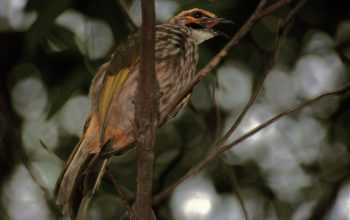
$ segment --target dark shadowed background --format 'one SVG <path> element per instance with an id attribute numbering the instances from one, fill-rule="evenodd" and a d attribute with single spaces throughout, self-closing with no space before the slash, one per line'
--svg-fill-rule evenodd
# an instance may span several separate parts
<path id="1" fill-rule="evenodd" d="M 25 220 L 67 219 L 60 216 L 52 202 L 52 192 L 57 178 L 67 157 L 77 142 L 89 107 L 88 91 L 91 80 L 98 66 L 108 59 L 111 52 L 133 29 L 131 22 L 122 11 L 117 0 L 0 0 L 0 220 Z M 154 208 L 159 220 L 237 220 L 246 219 L 245 212 L 250 220 L 350 220 L 350 96 L 342 96 L 325 99 L 295 114 L 286 117 L 240 144 L 209 165 L 205 171 L 180 185 L 168 199 Z M 191 106 L 187 108 L 169 123 L 160 129 L 157 137 L 154 191 L 158 192 L 180 177 L 203 157 L 216 139 L 227 130 L 254 90 L 254 83 L 260 79 L 265 65 L 269 62 L 276 38 L 277 23 L 292 8 L 293 3 L 258 22 L 247 36 L 229 54 L 222 64 L 195 88 Z M 230 140 L 258 125 L 274 115 L 320 94 L 337 89 L 350 81 L 350 1 L 309 0 L 294 18 L 287 35 L 282 41 L 280 53 L 264 84 L 264 88 L 255 105 L 251 108 L 237 132 Z M 156 12 L 158 21 L 163 22 L 181 10 L 196 7 L 207 9 L 222 17 L 233 20 L 236 25 L 223 27 L 223 31 L 232 36 L 251 14 L 259 1 L 251 0 L 220 0 L 214 1 L 156 0 Z M 107 180 L 95 199 L 90 215 L 93 220 L 119 219 L 126 209 L 112 186 Z M 135 177 L 136 173 L 135 152 L 131 152 L 115 158 L 110 168 L 117 183 L 131 196 L 135 189 Z M 229 40 L 217 37 L 201 46 L 199 67 L 204 66 Z M 124 2 L 134 22 L 139 26 L 141 15 L 138 0 Z"/>

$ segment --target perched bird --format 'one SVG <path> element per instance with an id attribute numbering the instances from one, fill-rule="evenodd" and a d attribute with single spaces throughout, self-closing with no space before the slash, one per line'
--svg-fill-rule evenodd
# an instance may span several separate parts
<path id="1" fill-rule="evenodd" d="M 90 114 L 85 124 L 84 130 L 79 142 L 71 154 L 57 183 L 56 190 L 56 203 L 62 207 L 64 213 L 74 217 L 81 205 L 83 196 L 96 190 L 107 166 L 109 156 L 115 153 L 120 153 L 130 148 L 135 141 L 135 108 L 134 104 L 137 85 L 137 79 L 140 69 L 140 33 L 135 33 L 129 37 L 125 43 L 117 48 L 109 61 L 100 67 L 91 85 L 90 94 L 92 105 Z M 155 61 L 156 77 L 158 81 L 160 90 L 159 111 L 159 121 L 166 121 L 177 113 L 188 101 L 189 97 L 185 98 L 171 114 L 166 114 L 164 110 L 191 81 L 195 76 L 198 59 L 198 45 L 205 41 L 218 35 L 213 28 L 218 24 L 227 20 L 219 18 L 209 11 L 195 8 L 181 12 L 167 22 L 156 26 Z"/>

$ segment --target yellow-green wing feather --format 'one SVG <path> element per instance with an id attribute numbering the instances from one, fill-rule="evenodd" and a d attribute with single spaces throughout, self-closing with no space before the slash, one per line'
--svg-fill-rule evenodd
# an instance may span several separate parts
<path id="1" fill-rule="evenodd" d="M 112 75 L 108 75 L 106 76 L 104 84 L 102 90 L 99 95 L 98 111 L 99 121 L 101 122 L 100 141 L 102 144 L 104 141 L 104 133 L 108 119 L 109 112 L 111 104 L 113 100 L 113 97 L 119 93 L 124 83 L 127 79 L 129 75 L 129 68 L 125 68 L 121 70 L 120 69 L 119 73 Z"/>
<path id="2" fill-rule="evenodd" d="M 113 100 L 113 97 L 117 95 L 120 91 L 124 83 L 128 79 L 131 67 L 133 65 L 137 62 L 139 55 L 139 34 L 137 33 L 130 36 L 127 41 L 119 46 L 115 51 L 112 56 L 108 66 L 106 69 L 101 90 L 99 92 L 98 96 L 97 107 L 98 115 L 100 123 L 100 142 L 104 144 L 104 134 L 108 119 L 111 104 Z"/>

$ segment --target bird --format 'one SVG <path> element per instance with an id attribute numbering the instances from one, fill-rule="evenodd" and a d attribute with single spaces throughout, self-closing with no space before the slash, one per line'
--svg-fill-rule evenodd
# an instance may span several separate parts
<path id="1" fill-rule="evenodd" d="M 138 80 L 137 79 L 140 69 L 141 32 L 139 31 L 128 37 L 126 41 L 116 48 L 109 60 L 98 69 L 91 84 L 89 94 L 91 101 L 91 109 L 85 123 L 83 131 L 79 141 L 70 155 L 56 184 L 55 193 L 56 204 L 62 209 L 63 214 L 68 215 L 75 218 L 80 207 L 82 206 L 84 195 L 93 194 L 98 188 L 111 156 L 120 154 L 128 150 L 135 142 L 135 100 Z M 195 76 L 199 57 L 198 46 L 205 41 L 218 36 L 219 32 L 214 29 L 218 24 L 230 22 L 228 20 L 218 17 L 213 13 L 203 9 L 195 8 L 181 12 L 164 23 L 155 26 L 155 72 L 159 87 L 159 121 L 168 121 L 189 102 L 190 94 L 169 114 L 164 111 L 167 107 L 191 82 Z"/>

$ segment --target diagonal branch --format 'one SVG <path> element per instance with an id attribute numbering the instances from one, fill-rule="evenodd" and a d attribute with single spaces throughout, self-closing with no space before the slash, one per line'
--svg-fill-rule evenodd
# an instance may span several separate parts
<path id="1" fill-rule="evenodd" d="M 294 0 L 280 0 L 276 2 L 268 7 L 267 7 L 257 15 L 257 19 L 259 19 L 266 16 L 271 14 L 272 13 L 285 5 L 286 5 L 292 2 Z"/>
<path id="2" fill-rule="evenodd" d="M 200 70 L 187 88 L 183 90 L 183 92 L 177 96 L 177 97 L 173 102 L 169 104 L 165 110 L 166 113 L 170 113 L 192 90 L 200 81 L 204 77 L 210 73 L 213 69 L 217 67 L 220 63 L 227 55 L 229 50 L 230 50 L 240 42 L 240 41 L 251 29 L 260 19 L 270 14 L 293 1 L 294 0 L 281 0 L 273 4 L 268 7 L 265 7 L 267 0 L 261 0 L 259 4 L 254 12 L 251 16 L 233 37 L 226 45 L 205 67 Z M 160 124 L 164 124 L 164 121 L 161 121 Z"/>
<path id="3" fill-rule="evenodd" d="M 218 142 L 218 146 L 219 145 L 223 143 L 233 134 L 240 124 L 246 114 L 255 102 L 259 95 L 263 87 L 263 85 L 267 77 L 269 72 L 275 64 L 277 61 L 278 56 L 280 51 L 281 44 L 281 40 L 286 36 L 288 29 L 288 25 L 296 14 L 306 2 L 308 0 L 300 0 L 296 5 L 288 14 L 287 16 L 278 23 L 277 31 L 276 44 L 274 49 L 273 52 L 271 61 L 266 65 L 266 69 L 256 88 L 250 98 L 248 102 L 244 107 L 231 127 Z"/>
<path id="4" fill-rule="evenodd" d="M 306 101 L 303 103 L 295 107 L 280 113 L 258 126 L 251 130 L 234 141 L 226 145 L 222 145 L 219 149 L 218 154 L 219 154 L 235 146 L 243 141 L 249 137 L 255 134 L 261 130 L 269 126 L 281 118 L 299 111 L 308 106 L 309 106 L 322 99 L 333 96 L 340 96 L 345 94 L 349 92 L 350 90 L 350 83 L 342 88 L 331 92 L 325 93 L 314 98 Z"/>
<path id="5" fill-rule="evenodd" d="M 105 176 L 108 178 L 115 189 L 116 192 L 120 198 L 120 199 L 127 211 L 128 216 L 133 217 L 135 216 L 134 211 L 130 205 L 130 199 L 129 199 L 127 194 L 126 193 L 118 184 L 115 180 L 113 176 L 110 172 L 108 169 Z"/>
<path id="6" fill-rule="evenodd" d="M 177 186 L 190 177 L 195 175 L 199 173 L 204 167 L 219 156 L 224 152 L 234 147 L 263 129 L 269 126 L 278 120 L 288 115 L 295 113 L 308 106 L 309 106 L 322 99 L 333 96 L 341 96 L 349 92 L 350 92 L 350 84 L 349 84 L 340 89 L 331 92 L 325 93 L 307 101 L 295 107 L 285 111 L 271 118 L 238 138 L 232 142 L 228 144 L 222 144 L 217 147 L 218 150 L 210 154 L 203 160 L 197 165 L 190 170 L 181 178 L 175 183 L 163 191 L 156 195 L 154 200 L 154 204 L 157 204 L 165 199 Z"/>
<path id="7" fill-rule="evenodd" d="M 232 145 L 223 145 L 227 140 L 237 128 L 247 112 L 254 103 L 260 92 L 264 81 L 266 78 L 268 72 L 275 62 L 277 58 L 279 50 L 280 44 L 280 35 L 277 39 L 277 44 L 273 54 L 272 60 L 268 66 L 266 72 L 263 76 L 263 78 L 258 85 L 257 88 L 246 105 L 241 112 L 231 128 L 229 130 L 219 141 L 207 157 L 196 166 L 186 173 L 187 174 L 174 184 L 157 195 L 154 201 L 154 205 L 158 203 L 171 193 L 177 186 L 186 179 L 196 174 L 206 166 L 209 162 L 213 160 L 217 157 L 223 152 L 235 145 L 241 142 L 235 143 Z M 223 58 L 227 55 L 227 51 L 235 45 L 251 28 L 255 24 L 258 19 L 263 17 L 276 10 L 286 4 L 290 3 L 292 1 L 281 0 L 272 5 L 268 7 L 264 8 L 266 1 L 262 0 L 253 14 L 243 26 L 240 30 L 231 40 L 225 47 L 224 49 L 217 54 L 209 64 L 198 73 L 199 80 L 210 72 L 214 68 L 218 65 Z M 280 22 L 279 28 L 285 27 L 290 21 L 300 8 L 305 4 L 306 0 L 301 0 L 282 22 Z M 243 135 L 243 140 L 251 136 L 252 134 L 247 136 Z M 282 31 L 283 36 L 286 32 Z"/>

